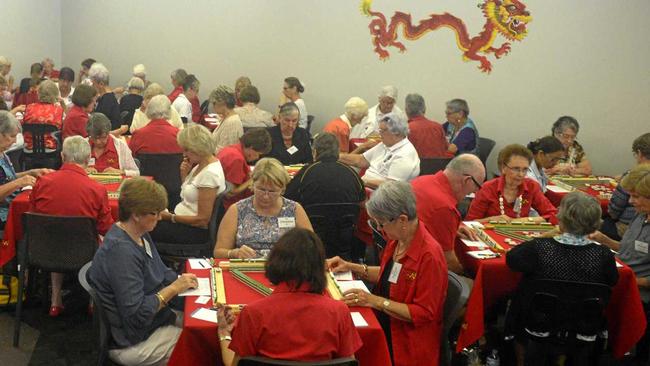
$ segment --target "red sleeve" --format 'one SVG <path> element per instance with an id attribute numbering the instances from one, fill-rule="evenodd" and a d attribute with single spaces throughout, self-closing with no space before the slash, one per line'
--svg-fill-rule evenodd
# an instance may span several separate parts
<path id="1" fill-rule="evenodd" d="M 97 228 L 98 234 L 103 235 L 110 229 L 113 223 L 113 219 L 111 214 L 111 210 L 109 204 L 107 191 L 105 187 L 101 186 L 101 199 L 102 201 L 100 209 L 98 213 L 97 222 Z"/>
<path id="2" fill-rule="evenodd" d="M 555 225 L 559 222 L 556 217 L 557 213 L 557 209 L 548 199 L 542 192 L 540 187 L 537 183 L 533 188 L 531 184 L 533 191 L 533 199 L 531 204 L 534 209 L 543 217 L 548 221 Z"/>
<path id="3" fill-rule="evenodd" d="M 422 219 L 425 226 L 433 238 L 435 238 L 445 252 L 454 250 L 456 234 L 459 223 L 457 219 L 456 213 L 451 210 L 447 207 L 443 208 L 431 210 L 427 210 L 426 215 L 423 215 Z"/>
<path id="4" fill-rule="evenodd" d="M 475 198 L 473 199 L 468 212 L 465 218 L 465 220 L 471 221 L 488 217 L 487 213 L 489 207 L 490 197 L 491 195 L 487 188 L 481 188 L 476 194 Z"/>
<path id="5" fill-rule="evenodd" d="M 244 183 L 248 179 L 248 175 L 244 172 L 247 171 L 242 167 L 247 165 L 245 160 L 240 157 L 235 157 L 232 154 L 230 159 L 220 160 L 222 165 L 226 180 L 234 184 L 239 185 Z"/>
<path id="6" fill-rule="evenodd" d="M 435 320 L 436 314 L 441 314 L 441 307 L 445 297 L 443 292 L 447 287 L 440 284 L 447 282 L 446 265 L 441 268 L 435 262 L 431 253 L 425 253 L 422 257 L 422 262 L 420 263 L 415 284 L 415 294 L 411 302 L 406 304 L 409 310 L 413 324 L 416 326 Z M 440 277 L 443 268 L 445 278 Z"/>
<path id="7" fill-rule="evenodd" d="M 349 311 L 346 306 L 340 313 L 341 317 L 339 320 L 339 344 L 337 348 L 338 356 L 339 358 L 353 356 L 356 351 L 363 345 L 362 341 L 353 322 Z"/>
<path id="8" fill-rule="evenodd" d="M 38 212 L 36 209 L 37 199 L 40 193 L 40 190 L 42 179 L 37 179 L 29 196 L 29 200 L 30 204 L 29 212 Z"/>
<path id="9" fill-rule="evenodd" d="M 257 355 L 256 339 L 257 341 L 257 330 L 260 328 L 256 326 L 256 322 L 245 307 L 238 316 L 236 324 L 232 331 L 232 340 L 228 347 L 240 357 L 253 356 Z"/>
<path id="10" fill-rule="evenodd" d="M 141 143 L 139 138 L 140 134 L 138 134 L 139 130 L 135 130 L 128 144 L 128 146 L 131 151 L 133 156 L 135 157 L 141 148 Z"/>

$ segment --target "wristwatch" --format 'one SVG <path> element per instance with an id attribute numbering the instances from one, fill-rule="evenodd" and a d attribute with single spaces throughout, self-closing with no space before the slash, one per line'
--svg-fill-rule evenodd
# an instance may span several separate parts
<path id="1" fill-rule="evenodd" d="M 225 341 L 232 341 L 232 337 L 229 335 L 225 335 L 227 336 L 220 336 L 219 339 L 220 342 Z"/>
<path id="2" fill-rule="evenodd" d="M 385 299 L 382 303 L 382 308 L 384 309 L 388 309 L 389 305 L 390 305 L 390 301 L 387 299 Z"/>

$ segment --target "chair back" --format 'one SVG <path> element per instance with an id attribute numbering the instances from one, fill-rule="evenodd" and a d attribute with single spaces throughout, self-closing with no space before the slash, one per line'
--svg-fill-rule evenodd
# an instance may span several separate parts
<path id="1" fill-rule="evenodd" d="M 94 326 L 97 332 L 99 344 L 98 366 L 104 366 L 108 358 L 108 351 L 111 339 L 110 327 L 104 307 L 96 292 L 89 283 L 87 277 L 87 273 L 92 264 L 92 260 L 84 265 L 79 272 L 78 277 L 79 282 L 90 296 L 94 307 L 93 318 Z"/>
<path id="2" fill-rule="evenodd" d="M 425 175 L 431 175 L 445 169 L 447 165 L 452 159 L 451 157 L 449 158 L 426 158 L 420 159 L 420 176 Z"/>
<path id="3" fill-rule="evenodd" d="M 479 143 L 478 156 L 479 158 L 482 162 L 485 167 L 486 165 L 487 167 L 486 162 L 491 152 L 495 146 L 496 142 L 493 140 L 488 138 L 480 137 L 479 136 L 478 145 Z"/>
<path id="4" fill-rule="evenodd" d="M 27 123 L 22 125 L 23 134 L 28 133 L 32 135 L 32 150 L 30 151 L 23 149 L 23 155 L 25 163 L 25 169 L 40 168 L 47 168 L 58 169 L 61 164 L 61 159 L 60 155 L 62 147 L 61 138 L 61 132 L 56 126 L 48 124 L 39 124 Z M 45 136 L 55 136 L 57 142 L 55 151 L 46 152 L 45 141 Z"/>
<path id="5" fill-rule="evenodd" d="M 98 247 L 96 224 L 94 219 L 87 217 L 56 216 L 32 213 L 24 213 L 22 219 L 23 227 L 25 231 L 25 241 L 27 252 L 27 263 L 51 272 L 71 272 L 79 270 L 84 264 L 92 260 Z"/>
<path id="6" fill-rule="evenodd" d="M 169 154 L 152 154 L 142 153 L 135 156 L 140 162 L 140 171 L 142 176 L 152 176 L 154 180 L 164 186 L 168 195 L 168 208 L 173 209 L 180 200 L 180 194 L 182 182 L 180 176 L 180 166 L 183 160 L 183 153 Z"/>
<path id="7" fill-rule="evenodd" d="M 611 292 L 610 287 L 604 284 L 555 280 L 533 280 L 523 289 L 527 303 L 523 304 L 525 330 L 535 339 L 551 339 L 557 341 L 568 342 L 575 341 L 577 335 L 584 341 L 594 341 L 599 333 L 606 328 L 605 309 L 608 303 Z"/>
<path id="8" fill-rule="evenodd" d="M 306 129 L 311 135 L 311 127 L 313 123 L 315 117 L 312 115 L 308 115 L 307 118 L 307 125 Z"/>
<path id="9" fill-rule="evenodd" d="M 337 255 L 347 260 L 352 260 L 352 250 L 354 239 L 354 234 L 360 211 L 360 207 L 359 203 L 325 203 L 319 204 L 306 205 L 305 209 L 315 232 L 324 243 L 327 259 Z"/>
<path id="10" fill-rule="evenodd" d="M 356 366 L 359 364 L 357 360 L 351 357 L 341 358 L 323 361 L 292 361 L 271 359 L 264 357 L 252 356 L 250 357 L 245 357 L 241 358 L 238 364 L 240 366 L 268 366 L 278 365 L 287 366 Z"/>
<path id="11" fill-rule="evenodd" d="M 451 356 L 452 350 L 449 338 L 449 333 L 452 327 L 459 315 L 462 308 L 465 304 L 469 296 L 470 288 L 468 284 L 458 275 L 448 270 L 448 285 L 444 308 L 443 327 L 441 342 L 440 365 L 447 366 L 451 364 Z"/>

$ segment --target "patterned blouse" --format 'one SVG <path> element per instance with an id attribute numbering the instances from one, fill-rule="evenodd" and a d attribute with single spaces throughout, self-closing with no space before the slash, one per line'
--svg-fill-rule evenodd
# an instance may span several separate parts
<path id="1" fill-rule="evenodd" d="M 572 146 L 568 148 L 566 157 L 563 161 L 564 163 L 575 166 L 581 162 L 586 156 L 583 147 L 576 141 L 574 141 Z"/>
<path id="2" fill-rule="evenodd" d="M 56 104 L 42 103 L 37 103 L 29 104 L 26 108 L 23 120 L 23 125 L 32 124 L 47 124 L 55 126 L 59 132 L 61 131 L 63 118 L 63 110 L 60 105 Z M 45 145 L 46 151 L 54 151 L 57 147 L 57 139 L 55 133 L 45 136 Z M 32 136 L 30 132 L 24 132 L 25 146 L 25 150 L 32 151 Z"/>
<path id="3" fill-rule="evenodd" d="M 253 196 L 237 202 L 238 213 L 236 243 L 237 248 L 245 245 L 257 251 L 263 256 L 267 256 L 272 247 L 284 233 L 295 227 L 295 220 L 296 202 L 282 197 L 282 207 L 278 216 L 260 216 L 253 206 Z"/>

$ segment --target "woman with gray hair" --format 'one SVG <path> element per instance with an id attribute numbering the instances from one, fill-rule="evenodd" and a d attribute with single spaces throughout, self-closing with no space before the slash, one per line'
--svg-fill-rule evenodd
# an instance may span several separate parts
<path id="1" fill-rule="evenodd" d="M 33 186 L 37 178 L 52 171 L 51 169 L 34 169 L 27 171 L 16 173 L 10 159 L 4 152 L 16 141 L 16 137 L 21 130 L 21 125 L 13 115 L 6 111 L 0 111 L 0 228 L 4 228 L 8 213 L 10 204 L 23 187 L 29 186 Z"/>
<path id="2" fill-rule="evenodd" d="M 131 151 L 126 142 L 119 138 L 117 138 L 110 133 L 111 124 L 108 118 L 104 115 L 100 113 L 92 113 L 87 124 L 86 128 L 91 149 L 91 158 L 87 170 L 90 173 L 105 173 L 122 174 L 128 176 L 138 176 L 140 172 L 133 158 Z"/>
<path id="3" fill-rule="evenodd" d="M 164 89 L 157 83 L 151 83 L 144 91 L 143 100 L 141 106 L 135 111 L 132 122 L 129 129 L 131 133 L 140 128 L 142 128 L 148 124 L 150 120 L 146 115 L 146 111 L 149 101 L 154 97 L 158 95 L 164 95 Z M 181 131 L 184 127 L 184 126 L 179 114 L 174 108 L 171 108 L 170 113 L 170 118 L 167 119 L 167 122 Z M 172 101 L 171 97 L 169 101 Z"/>
<path id="4" fill-rule="evenodd" d="M 172 84 L 174 88 L 172 92 L 168 96 L 172 104 L 178 96 L 183 93 L 183 84 L 185 79 L 188 75 L 184 69 L 179 68 L 171 72 L 170 76 Z"/>
<path id="5" fill-rule="evenodd" d="M 561 201 L 558 217 L 561 234 L 550 238 L 536 238 L 511 248 L 506 255 L 506 263 L 511 270 L 525 274 L 513 300 L 509 315 L 515 328 L 515 335 L 519 341 L 527 339 L 526 332 L 523 327 L 523 316 L 525 316 L 525 309 L 531 302 L 533 293 L 527 290 L 533 280 L 554 280 L 576 282 L 600 283 L 611 287 L 615 285 L 618 279 L 618 274 L 613 253 L 605 246 L 598 244 L 590 239 L 590 235 L 598 230 L 602 222 L 600 204 L 596 199 L 582 192 L 568 193 Z M 519 364 L 543 365 L 550 364 L 545 361 L 543 355 L 527 353 L 525 364 L 522 355 L 522 348 L 518 348 Z M 581 350 L 577 348 L 570 351 L 577 357 Z"/>
<path id="6" fill-rule="evenodd" d="M 237 143 L 244 133 L 242 123 L 238 114 L 234 111 L 235 105 L 235 94 L 229 87 L 222 85 L 211 92 L 209 99 L 213 106 L 215 113 L 217 113 L 221 121 L 218 127 L 212 133 L 216 146 L 216 153 L 218 153 L 225 147 Z"/>
<path id="7" fill-rule="evenodd" d="M 419 175 L 420 160 L 416 150 L 407 137 L 409 132 L 406 120 L 395 114 L 388 114 L 379 122 L 379 130 L 382 142 L 369 150 L 362 154 L 341 154 L 340 160 L 345 163 L 363 169 L 367 169 L 363 177 L 366 187 L 375 188 L 388 180 L 410 181 Z"/>
<path id="8" fill-rule="evenodd" d="M 292 102 L 288 102 L 280 107 L 279 115 L 279 124 L 268 129 L 272 139 L 272 148 L 268 156 L 275 158 L 280 161 L 283 165 L 302 164 L 311 163 L 313 159 L 310 140 L 310 136 L 306 129 L 298 126 L 300 118 L 300 112 L 298 106 Z"/>
<path id="9" fill-rule="evenodd" d="M 141 78 L 133 76 L 129 81 L 127 85 L 127 94 L 122 97 L 119 102 L 121 115 L 123 116 L 122 121 L 130 127 L 136 110 L 142 105 L 143 99 L 142 95 L 145 88 L 145 83 Z"/>
<path id="10" fill-rule="evenodd" d="M 469 116 L 469 108 L 467 102 L 462 99 L 454 99 L 447 102 L 445 113 L 447 120 L 442 126 L 445 132 L 447 140 L 449 144 L 448 151 L 450 154 L 457 155 L 464 153 L 468 153 L 477 154 L 479 149 L 479 136 L 477 128 L 473 120 Z"/>
<path id="11" fill-rule="evenodd" d="M 58 142 L 56 135 L 61 132 L 64 111 L 64 107 L 63 103 L 59 103 L 59 90 L 57 84 L 50 80 L 45 80 L 38 85 L 38 96 L 39 102 L 30 104 L 26 107 L 23 119 L 23 125 L 36 124 L 43 124 L 55 126 L 57 130 L 53 132 L 49 135 L 45 136 L 45 148 L 48 153 L 57 150 Z M 32 151 L 32 136 L 30 132 L 24 132 L 25 146 L 25 151 Z"/>
<path id="12" fill-rule="evenodd" d="M 363 120 L 368 114 L 368 105 L 364 100 L 358 97 L 351 97 L 345 104 L 345 113 L 327 123 L 323 129 L 323 132 L 332 133 L 338 138 L 340 152 L 345 153 L 349 152 L 349 144 L 351 130 Z"/>
<path id="13" fill-rule="evenodd" d="M 565 149 L 565 158 L 559 163 L 547 171 L 548 174 L 583 175 L 592 175 L 592 170 L 591 163 L 587 158 L 583 148 L 577 141 L 577 135 L 579 131 L 579 124 L 577 120 L 570 116 L 562 116 L 553 124 L 552 131 L 553 135 L 562 143 Z"/>
<path id="14" fill-rule="evenodd" d="M 438 365 L 443 318 L 443 310 L 448 282 L 447 267 L 442 249 L 417 218 L 415 197 L 408 183 L 391 181 L 384 184 L 377 189 L 366 204 L 367 210 L 374 228 L 381 231 L 389 240 L 384 250 L 380 266 L 370 266 L 348 262 L 338 257 L 327 260 L 328 267 L 335 272 L 350 271 L 365 280 L 376 284 L 373 295 L 357 288 L 344 292 L 344 301 L 351 306 L 364 306 L 374 308 L 384 331 L 394 365 Z"/>
<path id="15" fill-rule="evenodd" d="M 379 122 L 388 114 L 394 114 L 399 116 L 405 120 L 407 119 L 404 113 L 396 104 L 398 96 L 398 89 L 394 86 L 388 85 L 382 87 L 378 94 L 378 104 L 377 104 L 369 109 L 367 117 L 362 120 L 363 121 L 351 129 L 350 138 L 359 138 L 361 139 L 370 138 L 379 134 Z"/>
<path id="16" fill-rule="evenodd" d="M 168 123 L 171 113 L 171 104 L 168 98 L 164 95 L 157 95 L 149 101 L 146 111 L 147 118 L 151 120 L 146 126 L 137 130 L 133 133 L 129 143 L 133 156 L 144 153 L 149 154 L 175 154 L 183 152 L 177 142 L 177 136 L 180 130 Z"/>
<path id="17" fill-rule="evenodd" d="M 109 86 L 109 70 L 101 63 L 96 62 L 89 68 L 88 76 L 98 93 L 97 103 L 95 108 L 95 112 L 104 114 L 109 119 L 111 126 L 111 133 L 119 136 L 120 135 L 128 131 L 128 125 L 123 123 L 120 113 L 120 107 L 116 97 Z"/>

